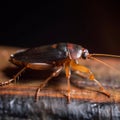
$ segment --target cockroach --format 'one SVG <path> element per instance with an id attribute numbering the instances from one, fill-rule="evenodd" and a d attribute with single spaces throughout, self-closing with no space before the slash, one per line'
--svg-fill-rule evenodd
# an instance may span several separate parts
<path id="1" fill-rule="evenodd" d="M 95 55 L 98 56 L 106 56 L 105 54 L 89 54 L 88 50 L 84 48 L 80 45 L 69 43 L 59 43 L 57 44 L 49 45 L 38 47 L 22 50 L 21 50 L 10 56 L 10 62 L 18 66 L 22 66 L 22 69 L 11 79 L 5 82 L 0 83 L 0 86 L 6 85 L 16 80 L 21 74 L 21 73 L 27 69 L 40 70 L 46 70 L 53 69 L 54 67 L 54 72 L 43 82 L 37 90 L 36 95 L 36 99 L 38 98 L 38 94 L 40 91 L 40 90 L 44 88 L 50 79 L 59 75 L 62 70 L 64 70 L 66 75 L 67 83 L 67 97 L 69 103 L 70 101 L 70 84 L 71 70 L 76 71 L 82 72 L 87 74 L 89 79 L 95 81 L 98 85 L 100 88 L 100 89 L 105 95 L 110 96 L 110 93 L 105 90 L 105 89 L 100 82 L 97 81 L 94 75 L 91 71 L 91 70 L 86 67 L 79 64 L 79 60 L 82 59 L 94 59 L 100 61 L 94 57 Z M 107 55 L 107 56 L 118 57 L 120 56 L 111 55 Z M 102 62 L 104 64 L 110 67 L 110 66 Z"/>

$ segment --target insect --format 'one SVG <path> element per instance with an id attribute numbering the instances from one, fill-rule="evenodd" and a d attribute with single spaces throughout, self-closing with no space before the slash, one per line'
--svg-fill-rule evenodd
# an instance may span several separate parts
<path id="1" fill-rule="evenodd" d="M 36 100 L 38 96 L 38 94 L 40 91 L 40 90 L 44 88 L 50 79 L 59 75 L 62 70 L 66 71 L 65 72 L 67 83 L 67 98 L 69 103 L 70 101 L 70 84 L 71 70 L 76 71 L 82 72 L 87 74 L 89 79 L 96 82 L 100 88 L 100 89 L 105 95 L 110 96 L 110 95 L 104 88 L 101 84 L 101 83 L 97 81 L 93 73 L 87 67 L 80 65 L 78 60 L 83 59 L 96 59 L 92 56 L 97 55 L 103 55 L 104 57 L 104 54 L 89 54 L 88 50 L 79 45 L 70 43 L 59 43 L 57 44 L 49 45 L 38 47 L 22 50 L 21 50 L 10 56 L 10 62 L 18 66 L 22 66 L 22 69 L 11 79 L 5 82 L 0 83 L 0 86 L 2 86 L 10 83 L 17 80 L 16 79 L 21 75 L 21 73 L 27 69 L 40 70 L 46 70 L 53 69 L 54 67 L 54 72 L 43 82 L 37 90 L 36 95 Z"/>

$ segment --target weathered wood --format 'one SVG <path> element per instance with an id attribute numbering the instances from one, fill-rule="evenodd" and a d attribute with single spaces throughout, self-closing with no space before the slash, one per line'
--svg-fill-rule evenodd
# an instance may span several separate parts
<path id="1" fill-rule="evenodd" d="M 59 119 L 71 119 L 69 120 L 77 119 L 75 120 L 84 119 L 90 120 L 93 119 L 111 119 L 115 120 L 120 119 L 120 60 L 111 58 L 110 59 L 104 58 L 99 58 L 107 63 L 113 66 L 116 70 L 111 69 L 95 61 L 90 60 L 84 61 L 80 61 L 80 63 L 86 66 L 92 70 L 96 77 L 96 79 L 100 81 L 106 89 L 111 95 L 110 99 L 100 91 L 98 86 L 92 81 L 88 80 L 73 73 L 71 77 L 71 102 L 67 105 L 66 93 L 67 95 L 67 82 L 63 71 L 58 77 L 52 79 L 43 90 L 39 93 L 39 100 L 35 103 L 35 94 L 37 89 L 42 81 L 49 75 L 51 71 L 37 71 L 27 70 L 20 78 L 16 83 L 12 83 L 9 85 L 0 87 L 0 117 L 7 119 L 16 119 L 14 118 L 20 119 L 24 118 L 25 119 L 44 119 L 48 120 L 51 119 L 55 120 Z M 13 75 L 19 71 L 17 67 L 8 62 L 9 57 L 11 53 L 15 52 L 19 48 L 0 47 L 0 82 L 2 82 L 12 78 Z"/>

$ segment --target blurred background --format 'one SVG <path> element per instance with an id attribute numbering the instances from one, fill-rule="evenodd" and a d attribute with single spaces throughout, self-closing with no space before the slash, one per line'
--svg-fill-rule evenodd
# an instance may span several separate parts
<path id="1" fill-rule="evenodd" d="M 10 46 L 27 47 L 31 47 L 60 42 L 71 42 L 82 45 L 86 48 L 92 53 L 105 53 L 116 54 L 120 55 L 120 11 L 119 13 L 120 7 L 120 2 L 114 1 L 102 1 L 104 2 L 99 1 L 91 0 L 93 1 L 86 0 L 82 0 L 78 2 L 72 1 L 41 1 L 37 2 L 33 1 L 7 1 L 9 2 L 3 1 L 0 5 L 0 46 Z"/>

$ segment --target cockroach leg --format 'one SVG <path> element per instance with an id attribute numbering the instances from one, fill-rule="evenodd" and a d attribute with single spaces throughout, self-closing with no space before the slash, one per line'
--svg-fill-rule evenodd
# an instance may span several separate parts
<path id="1" fill-rule="evenodd" d="M 42 84 L 41 83 L 38 89 L 37 89 L 35 97 L 35 101 L 38 101 L 38 94 L 40 91 L 40 90 L 44 88 L 49 81 L 50 80 L 54 77 L 58 76 L 60 73 L 62 69 L 62 67 L 60 67 L 50 75 Z"/>
<path id="2" fill-rule="evenodd" d="M 9 84 L 13 82 L 14 80 L 15 79 L 10 79 L 4 82 L 2 82 L 1 81 L 0 86 L 4 86 Z"/>
<path id="3" fill-rule="evenodd" d="M 74 73 L 84 79 L 86 78 L 86 77 L 82 72 L 78 71 L 74 71 Z"/>
<path id="4" fill-rule="evenodd" d="M 99 85 L 100 89 L 103 93 L 109 97 L 110 97 L 110 93 L 106 91 L 102 85 L 99 83 L 101 82 L 99 82 L 95 79 L 93 80 Z"/>
<path id="5" fill-rule="evenodd" d="M 89 79 L 95 81 L 100 88 L 101 91 L 106 95 L 110 97 L 110 95 L 99 82 L 95 79 L 94 75 L 89 69 L 84 66 L 82 66 L 78 64 L 75 63 L 75 61 L 71 61 L 71 66 L 73 70 L 81 72 L 88 74 Z"/>
<path id="6" fill-rule="evenodd" d="M 70 90 L 71 92 L 70 87 L 70 78 L 71 74 L 70 67 L 69 63 L 67 64 L 65 64 L 65 70 L 67 81 L 68 91 L 67 98 L 69 104 L 70 102 Z"/>
<path id="7" fill-rule="evenodd" d="M 9 84 L 13 82 L 14 80 L 16 82 L 17 77 L 19 77 L 24 70 L 25 72 L 26 67 L 22 68 L 13 78 L 13 79 L 8 80 L 4 82 L 2 82 L 1 81 L 0 86 L 4 86 Z"/>
<path id="8" fill-rule="evenodd" d="M 15 82 L 16 84 L 16 80 L 21 74 L 23 72 L 26 70 L 26 66 L 22 68 L 13 78 L 13 79 Z"/>

